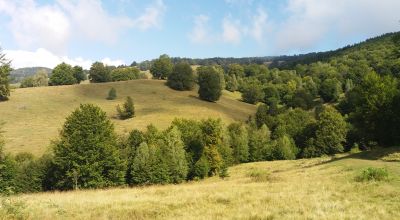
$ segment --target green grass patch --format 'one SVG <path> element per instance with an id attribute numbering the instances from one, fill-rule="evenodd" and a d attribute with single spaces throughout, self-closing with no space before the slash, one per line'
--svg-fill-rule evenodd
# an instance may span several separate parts
<path id="1" fill-rule="evenodd" d="M 356 180 L 360 182 L 373 181 L 381 181 L 388 180 L 389 176 L 389 173 L 386 168 L 381 168 L 369 167 L 365 169 L 361 171 L 361 172 L 356 178 Z"/>

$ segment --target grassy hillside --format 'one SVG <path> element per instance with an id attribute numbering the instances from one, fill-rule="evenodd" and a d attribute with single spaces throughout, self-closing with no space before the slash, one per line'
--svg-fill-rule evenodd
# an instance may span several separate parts
<path id="1" fill-rule="evenodd" d="M 112 119 L 119 134 L 127 133 L 134 128 L 143 129 L 151 123 L 161 128 L 166 128 L 175 117 L 198 119 L 210 117 L 214 118 L 219 117 L 228 122 L 247 119 L 249 115 L 255 113 L 255 106 L 244 103 L 236 100 L 237 94 L 230 94 L 226 92 L 217 103 L 206 102 L 198 99 L 197 90 L 186 92 L 181 92 L 173 90 L 164 85 L 165 81 L 147 80 L 132 81 L 100 84 L 85 84 L 69 86 L 45 87 L 15 89 L 12 93 L 9 101 L 0 103 L 0 121 L 6 122 L 3 127 L 6 144 L 5 150 L 9 152 L 31 152 L 37 155 L 41 154 L 47 147 L 52 139 L 56 138 L 66 117 L 81 103 L 93 103 L 105 110 Z M 122 104 L 127 95 L 132 97 L 135 103 L 136 113 L 136 118 L 123 121 L 116 119 L 116 112 L 115 108 L 117 104 Z M 107 93 L 111 87 L 116 87 L 118 98 L 112 101 L 106 100 Z"/>
<path id="2" fill-rule="evenodd" d="M 0 219 L 15 218 L 44 219 L 294 219 L 400 219 L 400 162 L 384 162 L 381 157 L 395 150 L 379 151 L 379 155 L 374 152 L 365 152 L 351 155 L 345 154 L 334 157 L 328 157 L 290 161 L 277 161 L 242 164 L 229 169 L 230 177 L 223 180 L 215 177 L 201 181 L 175 185 L 156 186 L 120 189 L 43 193 L 15 196 L 3 200 L 0 210 Z M 357 182 L 355 179 L 365 167 L 385 167 L 389 173 L 389 180 L 381 182 Z"/>

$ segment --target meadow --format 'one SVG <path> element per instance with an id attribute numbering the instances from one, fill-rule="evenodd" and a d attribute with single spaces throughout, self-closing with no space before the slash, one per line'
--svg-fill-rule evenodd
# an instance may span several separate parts
<path id="1" fill-rule="evenodd" d="M 299 160 L 262 162 L 242 164 L 229 168 L 230 176 L 224 179 L 213 177 L 199 181 L 195 181 L 177 185 L 159 185 L 142 187 L 79 191 L 38 193 L 13 196 L 1 199 L 0 219 L 158 219 L 400 219 L 400 163 L 381 160 L 397 150 L 388 149 L 382 151 L 365 152 Z M 389 174 L 389 178 L 384 181 L 375 181 L 359 182 L 355 179 L 366 167 L 378 167 L 385 168 Z"/>
<path id="2" fill-rule="evenodd" d="M 165 129 L 175 117 L 195 119 L 220 118 L 226 123 L 238 120 L 243 121 L 247 119 L 249 115 L 254 114 L 256 106 L 239 101 L 240 94 L 226 91 L 219 101 L 215 103 L 203 101 L 198 98 L 197 89 L 190 91 L 175 91 L 166 86 L 164 80 L 134 80 L 130 81 L 95 84 L 84 84 L 67 86 L 43 87 L 17 89 L 13 90 L 9 101 L 0 103 L 0 121 L 5 123 L 3 127 L 5 142 L 5 151 L 13 153 L 30 152 L 36 155 L 41 155 L 47 148 L 52 140 L 56 138 L 67 116 L 82 103 L 94 103 L 103 109 L 113 121 L 117 133 L 123 135 L 135 128 L 140 129 L 145 129 L 147 125 L 152 124 L 159 128 Z M 117 120 L 116 106 L 123 103 L 126 96 L 130 96 L 134 99 L 136 114 L 135 118 L 127 120 Z M 107 94 L 111 86 L 117 90 L 117 100 L 106 100 Z"/>

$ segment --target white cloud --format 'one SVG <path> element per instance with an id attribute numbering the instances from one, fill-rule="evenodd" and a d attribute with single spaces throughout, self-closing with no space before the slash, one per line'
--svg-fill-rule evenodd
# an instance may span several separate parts
<path id="1" fill-rule="evenodd" d="M 75 58 L 71 58 L 66 56 L 58 56 L 47 50 L 42 48 L 40 48 L 35 51 L 15 50 L 3 50 L 6 55 L 7 59 L 12 60 L 11 64 L 13 68 L 34 67 L 38 66 L 43 67 L 53 68 L 57 65 L 63 62 L 67 63 L 74 66 L 77 65 L 81 66 L 85 69 L 89 69 L 91 65 L 94 61 L 88 59 L 84 59 L 80 57 Z M 108 65 L 114 65 L 116 66 L 121 65 L 126 63 L 121 60 L 113 60 L 109 58 L 105 58 L 100 61 Z"/>
<path id="2" fill-rule="evenodd" d="M 258 8 L 257 13 L 257 14 L 253 16 L 252 21 L 253 24 L 252 25 L 250 29 L 250 34 L 257 42 L 261 43 L 266 41 L 266 37 L 265 35 L 269 30 L 271 25 L 269 23 L 268 25 L 267 17 L 268 17 L 266 12 L 261 8 Z"/>
<path id="3" fill-rule="evenodd" d="M 208 25 L 209 17 L 201 14 L 201 15 L 196 16 L 194 19 L 194 26 L 192 30 L 189 34 L 189 37 L 192 42 L 197 43 L 210 43 L 211 41 L 210 37 L 211 35 L 209 31 Z"/>
<path id="4" fill-rule="evenodd" d="M 223 30 L 222 35 L 222 40 L 229 43 L 236 44 L 240 43 L 241 37 L 242 33 L 241 35 L 240 25 L 237 23 L 233 22 L 227 18 L 224 18 L 222 25 Z"/>
<path id="5" fill-rule="evenodd" d="M 146 30 L 154 27 L 159 28 L 166 8 L 162 0 L 156 0 L 144 9 L 143 13 L 134 18 L 123 16 L 112 15 L 105 10 L 100 0 L 58 0 L 52 4 L 37 4 L 35 0 L 22 0 L 18 1 L 0 0 L 0 13 L 7 15 L 10 19 L 8 27 L 20 49 L 29 50 L 34 50 L 38 48 L 45 48 L 53 53 L 60 54 L 66 54 L 68 45 L 73 37 L 78 40 L 85 39 L 105 43 L 112 43 L 116 42 L 123 31 L 130 28 L 136 28 L 142 30 Z"/>
<path id="6" fill-rule="evenodd" d="M 154 27 L 160 27 L 161 23 L 161 19 L 166 9 L 166 7 L 163 2 L 162 0 L 158 0 L 152 5 L 148 6 L 145 10 L 144 14 L 134 20 L 133 24 L 142 30 L 145 30 Z"/>
<path id="7" fill-rule="evenodd" d="M 0 12 L 4 13 L 10 17 L 9 29 L 13 35 L 15 40 L 20 47 L 28 49 L 32 49 L 36 45 L 47 48 L 51 48 L 52 51 L 59 52 L 63 51 L 70 36 L 70 23 L 67 17 L 57 5 L 38 6 L 33 0 L 15 1 L 0 0 Z"/>
<path id="8" fill-rule="evenodd" d="M 276 40 L 277 49 L 284 52 L 291 49 L 304 50 L 311 49 L 317 45 L 321 40 L 330 35 L 338 36 L 340 38 L 347 38 L 359 35 L 364 35 L 371 36 L 397 30 L 399 29 L 398 19 L 399 20 L 400 1 L 396 0 L 382 0 L 378 2 L 375 0 L 354 0 L 350 1 L 346 0 L 289 0 L 286 7 L 286 12 L 290 15 L 286 20 L 277 24 L 278 28 L 274 31 Z"/>

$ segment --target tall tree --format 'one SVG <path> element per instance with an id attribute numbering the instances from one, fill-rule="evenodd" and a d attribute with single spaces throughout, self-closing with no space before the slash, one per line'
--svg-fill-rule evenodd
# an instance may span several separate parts
<path id="1" fill-rule="evenodd" d="M 77 83 L 77 81 L 74 76 L 73 74 L 73 70 L 72 66 L 63 62 L 55 67 L 52 72 L 49 83 L 51 86 L 64 85 L 71 85 Z"/>
<path id="2" fill-rule="evenodd" d="M 242 124 L 238 123 L 233 123 L 228 126 L 228 133 L 230 137 L 230 147 L 232 148 L 233 152 L 233 158 L 235 163 L 239 163 L 248 162 L 249 156 L 248 135 L 247 130 Z"/>
<path id="3" fill-rule="evenodd" d="M 100 62 L 96 62 L 94 63 L 93 63 L 89 71 L 89 78 L 90 82 L 95 83 L 109 82 L 112 81 L 111 73 L 111 69 L 104 65 L 104 64 Z"/>
<path id="4" fill-rule="evenodd" d="M 197 69 L 198 75 L 199 91 L 198 91 L 200 98 L 207 101 L 214 102 L 218 100 L 222 94 L 221 82 L 222 82 L 221 76 L 215 68 L 211 66 L 203 66 L 205 67 L 200 67 Z"/>
<path id="5" fill-rule="evenodd" d="M 123 105 L 122 108 L 118 105 L 117 107 L 117 111 L 120 119 L 124 120 L 130 118 L 134 117 L 135 115 L 135 110 L 133 101 L 131 97 L 129 96 L 125 98 L 127 99 L 126 100 Z"/>
<path id="6" fill-rule="evenodd" d="M 0 47 L 0 102 L 2 101 L 6 101 L 10 95 L 9 78 L 9 74 L 11 70 L 10 63 L 5 57 L 5 53 L 4 55 L 2 52 Z"/>
<path id="7" fill-rule="evenodd" d="M 173 69 L 173 65 L 169 56 L 165 54 L 164 54 L 154 61 L 151 67 L 150 71 L 154 78 L 157 79 L 166 79 L 172 71 Z"/>
<path id="8" fill-rule="evenodd" d="M 82 67 L 80 66 L 74 66 L 73 69 L 73 75 L 76 80 L 78 84 L 82 81 L 86 80 L 86 74 L 84 72 Z"/>
<path id="9" fill-rule="evenodd" d="M 193 89 L 195 82 L 193 71 L 191 67 L 188 63 L 182 62 L 175 65 L 172 72 L 171 73 L 168 77 L 167 85 L 172 88 L 176 90 L 189 90 Z"/>
<path id="10" fill-rule="evenodd" d="M 106 113 L 99 108 L 91 104 L 82 104 L 69 116 L 68 116 L 61 132 L 59 140 L 55 142 L 54 151 L 54 162 L 55 189 L 92 188 L 100 188 L 120 185 L 124 184 L 125 178 L 126 164 L 121 160 L 117 146 L 116 137 L 113 124 L 107 117 Z"/>
<path id="11" fill-rule="evenodd" d="M 342 116 L 337 110 L 329 106 L 324 108 L 324 109 L 319 115 L 319 119 L 317 123 L 315 135 L 316 136 L 315 141 L 315 145 L 318 151 L 324 154 L 333 154 L 341 152 L 344 150 L 343 145 L 346 139 L 347 129 L 347 124 Z"/>

